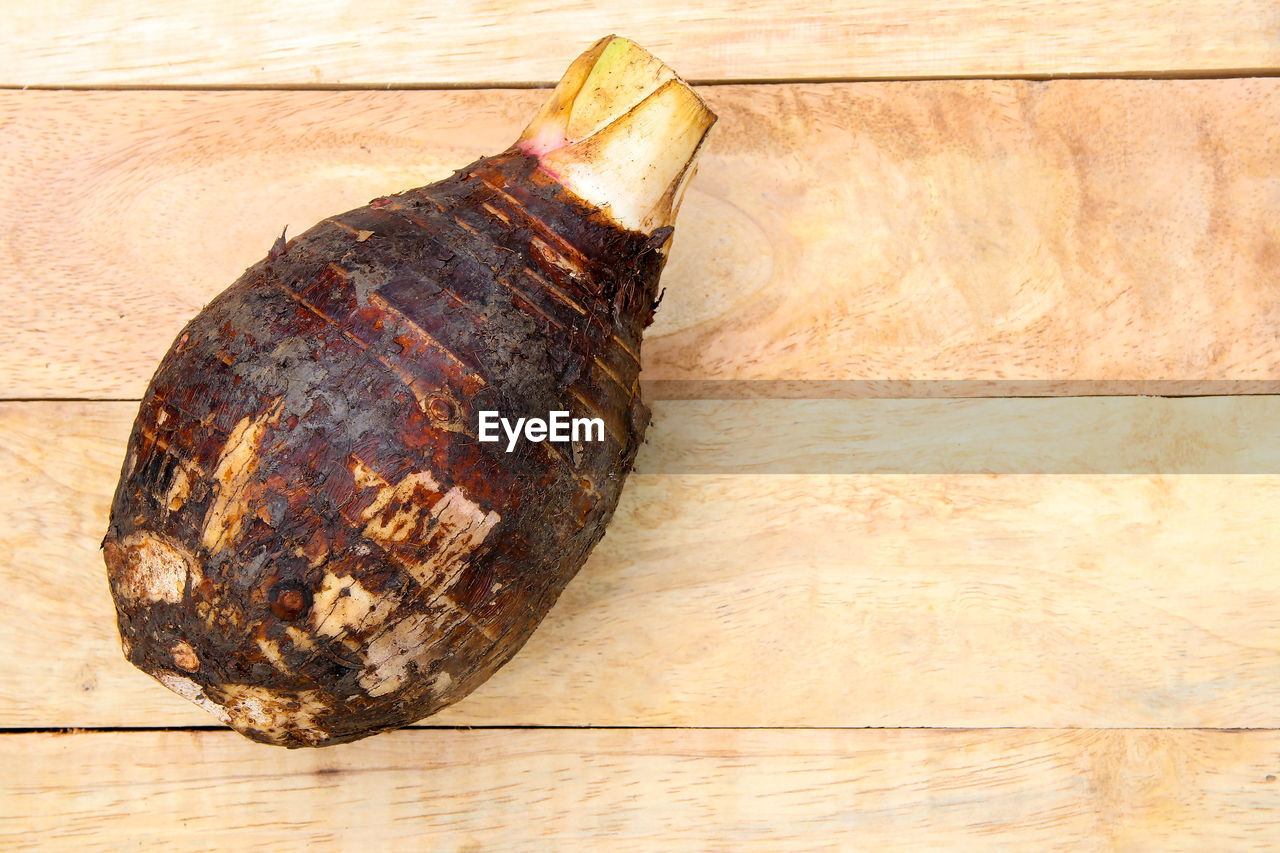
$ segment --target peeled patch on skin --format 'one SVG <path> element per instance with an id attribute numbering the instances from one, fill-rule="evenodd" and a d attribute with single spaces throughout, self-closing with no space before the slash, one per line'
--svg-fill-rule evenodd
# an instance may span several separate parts
<path id="1" fill-rule="evenodd" d="M 317 723 L 317 717 L 330 711 L 316 691 L 307 690 L 294 693 L 258 686 L 233 684 L 210 688 L 217 699 L 212 698 L 194 680 L 168 672 L 155 672 L 154 677 L 167 688 L 210 713 L 220 721 L 241 731 L 278 741 L 290 739 L 311 744 L 322 743 L 329 735 L 328 731 Z"/>
<path id="2" fill-rule="evenodd" d="M 294 646 L 301 650 L 308 651 L 313 650 L 315 645 L 310 635 L 304 631 L 292 625 L 285 628 L 285 633 Z"/>
<path id="3" fill-rule="evenodd" d="M 243 732 L 251 732 L 279 742 L 292 738 L 308 743 L 320 743 L 328 737 L 328 732 L 317 724 L 317 716 L 329 711 L 329 707 L 319 699 L 319 694 L 312 689 L 293 693 L 261 686 L 231 684 L 223 686 L 217 691 L 222 694 L 224 711 L 233 727 Z"/>
<path id="4" fill-rule="evenodd" d="M 153 674 L 156 679 L 167 688 L 208 712 L 225 724 L 230 724 L 230 717 L 225 708 L 209 699 L 200 686 L 190 679 L 169 673 L 161 672 Z"/>
<path id="5" fill-rule="evenodd" d="M 213 474 L 218 486 L 217 496 L 205 519 L 202 537 L 204 547 L 215 553 L 224 549 L 236 539 L 245 516 L 248 512 L 248 502 L 242 499 L 249 483 L 261 463 L 259 453 L 267 424 L 277 419 L 280 411 L 280 400 L 271 409 L 257 416 L 247 416 L 239 421 L 228 438 Z"/>
<path id="6" fill-rule="evenodd" d="M 119 543 L 107 542 L 104 548 L 107 563 L 110 568 L 115 593 L 127 601 L 181 603 L 189 576 L 194 586 L 201 581 L 199 564 L 185 548 L 149 533 L 141 532 L 122 538 Z"/>
<path id="7" fill-rule="evenodd" d="M 264 656 L 276 669 L 283 672 L 287 672 L 288 667 L 282 656 L 281 651 L 280 644 L 273 640 L 265 638 L 258 638 L 256 641 Z"/>
<path id="8" fill-rule="evenodd" d="M 366 668 L 359 678 L 360 685 L 371 696 L 381 696 L 399 689 L 404 683 L 410 663 L 429 659 L 431 651 L 423 642 L 432 632 L 433 620 L 428 614 L 414 614 L 403 619 L 386 631 L 376 637 L 367 645 Z"/>
<path id="9" fill-rule="evenodd" d="M 327 573 L 319 590 L 315 595 L 312 608 L 313 631 L 316 635 L 334 638 L 363 626 L 375 626 L 381 623 L 399 603 L 397 598 L 385 592 L 375 597 L 353 577 L 340 577 Z"/>
<path id="10" fill-rule="evenodd" d="M 439 636 L 441 626 L 436 615 L 424 612 L 404 614 L 400 609 L 401 599 L 384 591 L 375 597 L 355 579 L 329 574 L 315 597 L 313 630 L 316 636 L 335 638 L 358 632 L 372 636 L 363 647 L 358 646 L 364 666 L 358 679 L 359 686 L 371 697 L 383 696 L 405 686 L 411 663 L 424 668 L 436 653 L 430 639 Z M 437 678 L 432 687 L 438 692 L 451 683 L 451 677 L 443 672 L 444 682 Z M 398 620 L 391 617 L 393 613 L 400 613 Z M 279 656 L 268 653 L 268 659 Z"/>
<path id="11" fill-rule="evenodd" d="M 408 475 L 393 486 L 357 460 L 353 471 L 357 484 L 379 489 L 374 499 L 361 516 L 368 522 L 363 535 L 386 546 L 407 542 L 428 545 L 433 550 L 430 560 L 405 560 L 404 567 L 425 587 L 437 581 L 441 588 L 448 588 L 465 563 L 465 558 L 478 548 L 502 517 L 495 512 L 485 512 L 456 486 L 444 493 L 430 471 L 423 471 Z"/>
<path id="12" fill-rule="evenodd" d="M 187 471 L 181 467 L 175 473 L 173 483 L 165 497 L 164 503 L 170 512 L 178 512 L 190 493 L 191 487 L 191 479 Z"/>

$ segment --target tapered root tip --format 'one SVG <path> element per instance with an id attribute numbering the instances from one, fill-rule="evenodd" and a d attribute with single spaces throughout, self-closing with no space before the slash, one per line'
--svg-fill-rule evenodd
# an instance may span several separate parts
<path id="1" fill-rule="evenodd" d="M 539 160 L 541 167 L 577 196 L 608 214 L 619 226 L 645 234 L 674 222 L 687 184 L 696 167 L 696 158 L 716 117 L 691 88 L 664 63 L 628 39 L 608 35 L 573 62 L 549 98 L 515 144 L 520 151 Z"/>

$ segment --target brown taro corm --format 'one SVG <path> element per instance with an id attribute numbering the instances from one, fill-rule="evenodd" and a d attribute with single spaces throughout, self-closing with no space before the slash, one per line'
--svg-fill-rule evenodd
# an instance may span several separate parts
<path id="1" fill-rule="evenodd" d="M 411 723 L 464 697 L 517 652 L 603 535 L 649 420 L 637 385 L 642 332 L 652 317 L 674 217 L 714 114 L 668 67 L 629 41 L 610 36 L 577 59 L 513 148 L 469 165 L 448 178 L 330 218 L 270 252 L 186 326 L 163 359 L 145 395 L 129 443 L 103 547 L 125 655 L 133 664 L 253 740 L 294 747 L 341 743 Z M 603 424 L 562 441 L 479 441 L 481 411 L 514 421 L 561 412 Z"/>

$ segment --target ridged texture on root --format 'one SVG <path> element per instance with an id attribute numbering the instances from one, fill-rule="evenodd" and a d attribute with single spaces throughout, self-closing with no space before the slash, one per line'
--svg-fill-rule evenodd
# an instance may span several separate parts
<path id="1" fill-rule="evenodd" d="M 603 534 L 649 419 L 637 388 L 641 334 L 651 317 L 669 227 L 644 234 L 620 228 L 557 185 L 531 158 L 514 150 L 475 163 L 446 180 L 325 220 L 250 269 L 185 328 L 157 370 L 134 426 L 104 545 L 125 653 L 133 663 L 253 739 L 290 746 L 335 744 L 411 723 L 463 697 L 518 651 Z M 573 443 L 480 443 L 475 432 L 482 409 L 516 419 L 560 410 L 605 421 L 605 440 Z"/>

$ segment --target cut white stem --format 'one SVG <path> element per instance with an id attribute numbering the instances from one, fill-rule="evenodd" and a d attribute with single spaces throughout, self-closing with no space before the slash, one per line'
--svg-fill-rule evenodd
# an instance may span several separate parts
<path id="1" fill-rule="evenodd" d="M 674 222 L 687 184 L 694 171 L 696 157 L 716 117 L 676 72 L 633 42 L 610 35 L 596 43 L 570 66 L 550 97 L 516 143 L 519 150 L 538 159 L 543 169 L 583 200 L 607 213 L 621 227 L 645 233 Z"/>

